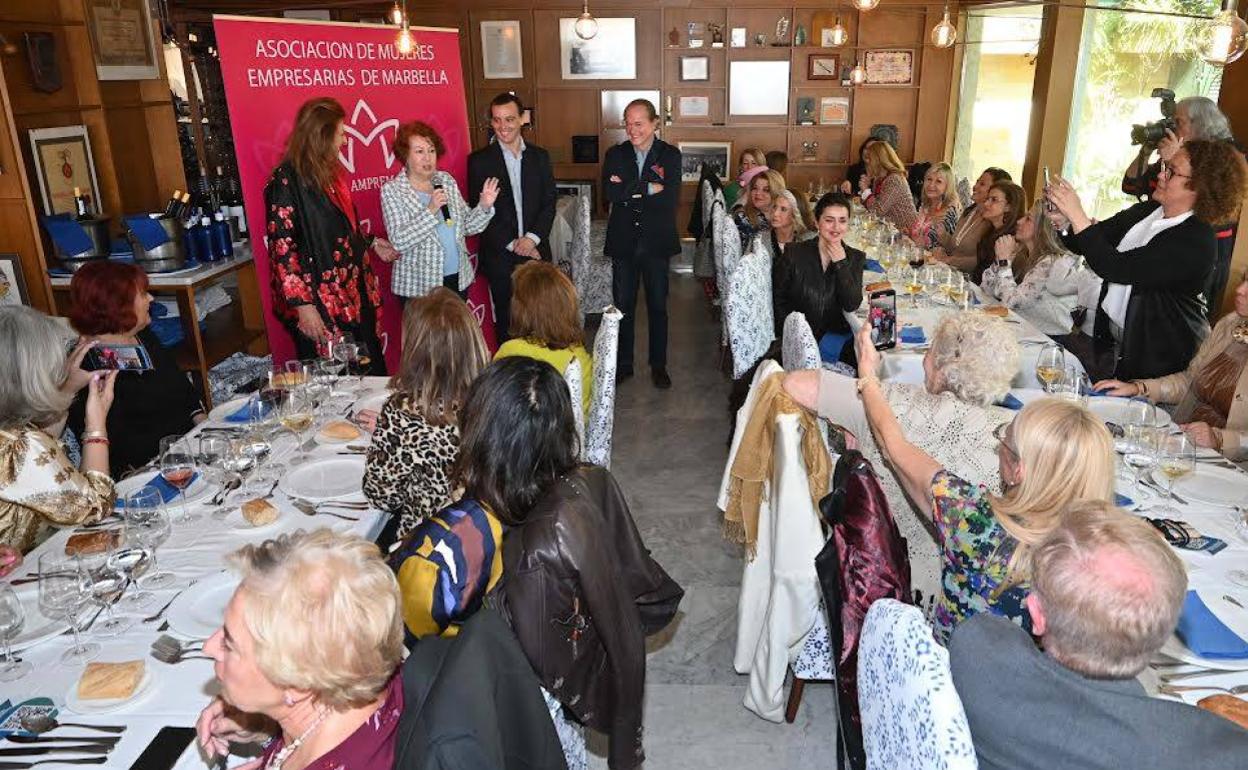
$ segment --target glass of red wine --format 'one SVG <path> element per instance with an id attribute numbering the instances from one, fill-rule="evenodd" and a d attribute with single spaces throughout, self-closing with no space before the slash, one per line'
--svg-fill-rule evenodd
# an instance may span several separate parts
<path id="1" fill-rule="evenodd" d="M 195 455 L 191 450 L 189 443 L 181 436 L 173 436 L 162 440 L 161 444 L 163 449 L 160 460 L 160 475 L 169 485 L 178 490 L 181 501 L 181 512 L 177 520 L 179 522 L 190 522 L 200 519 L 199 514 L 190 514 L 186 499 L 186 490 L 196 477 Z"/>

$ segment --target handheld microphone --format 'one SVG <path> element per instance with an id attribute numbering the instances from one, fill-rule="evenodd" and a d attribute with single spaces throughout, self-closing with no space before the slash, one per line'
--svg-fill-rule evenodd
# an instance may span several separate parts
<path id="1" fill-rule="evenodd" d="M 447 203 L 444 203 L 440 209 L 444 222 L 448 226 L 452 224 L 453 220 Z M 435 183 L 432 188 L 435 190 L 442 190 L 444 189 L 443 185 L 439 183 Z"/>

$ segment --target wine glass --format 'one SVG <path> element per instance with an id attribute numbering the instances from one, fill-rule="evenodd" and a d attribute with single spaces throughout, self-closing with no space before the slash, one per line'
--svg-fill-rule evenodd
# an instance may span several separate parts
<path id="1" fill-rule="evenodd" d="M 305 360 L 291 360 L 285 362 L 284 366 L 286 374 L 285 382 L 287 388 L 293 388 L 305 385 L 311 377 L 311 361 Z"/>
<path id="2" fill-rule="evenodd" d="M 956 269 L 949 268 L 946 284 L 946 293 L 952 303 L 960 309 L 965 310 L 965 303 L 968 297 L 965 281 L 965 277 L 962 272 Z"/>
<path id="3" fill-rule="evenodd" d="M 132 626 L 134 622 L 115 616 L 113 606 L 122 596 L 129 582 L 126 573 L 110 561 L 108 553 L 92 555 L 84 558 L 83 567 L 87 580 L 90 599 L 105 612 L 106 618 L 93 625 L 93 629 L 100 637 L 109 637 L 121 635 Z"/>
<path id="4" fill-rule="evenodd" d="M 171 526 L 165 506 L 159 495 L 152 489 L 153 496 L 138 497 L 145 490 L 141 489 L 127 497 L 124 513 L 125 542 L 136 544 L 145 550 L 150 556 L 149 563 L 143 570 L 149 573 L 143 576 L 139 584 L 143 588 L 158 589 L 165 588 L 173 584 L 176 578 L 172 572 L 158 571 L 158 547 L 168 539 L 171 532 Z"/>
<path id="5" fill-rule="evenodd" d="M 1055 343 L 1047 343 L 1041 349 L 1035 365 L 1035 375 L 1042 384 L 1046 394 L 1052 394 L 1054 385 L 1064 376 L 1065 368 L 1065 349 Z"/>
<path id="6" fill-rule="evenodd" d="M 67 665 L 84 664 L 94 659 L 100 652 L 100 644 L 92 642 L 86 643 L 81 640 L 78 614 L 89 600 L 90 594 L 88 582 L 79 559 L 50 552 L 41 555 L 38 560 L 39 576 L 39 603 L 42 613 L 48 617 L 61 619 L 70 625 L 75 643 L 61 655 L 60 661 Z"/>
<path id="7" fill-rule="evenodd" d="M 941 293 L 944 280 L 944 278 L 939 267 L 931 265 L 927 265 L 921 269 L 922 282 L 930 302 L 935 306 L 937 296 Z"/>
<path id="8" fill-rule="evenodd" d="M 29 662 L 15 660 L 12 654 L 11 643 L 21 630 L 25 621 L 25 612 L 20 600 L 13 588 L 7 584 L 0 584 L 0 638 L 4 643 L 4 661 L 0 666 L 0 682 L 11 682 L 22 678 L 33 669 Z"/>
<path id="9" fill-rule="evenodd" d="M 222 435 L 202 435 L 199 439 L 199 450 L 198 457 L 200 465 L 214 471 L 215 482 L 225 484 L 229 478 L 223 465 L 225 457 L 229 450 L 229 440 Z"/>
<path id="10" fill-rule="evenodd" d="M 1174 482 L 1195 470 L 1196 464 L 1196 446 L 1184 432 L 1170 435 L 1166 435 L 1162 441 L 1158 469 L 1167 480 L 1167 496 L 1163 506 L 1154 510 L 1167 513 L 1179 513 L 1179 509 L 1174 504 L 1173 488 Z"/>
<path id="11" fill-rule="evenodd" d="M 251 444 L 247 437 L 253 434 L 249 432 L 246 436 L 230 441 L 223 460 L 224 469 L 233 477 L 238 479 L 238 486 L 233 495 L 246 495 L 245 488 L 249 483 L 257 461 L 256 455 L 248 450 Z M 229 504 L 222 506 L 210 515 L 214 520 L 223 520 L 230 514 Z"/>
<path id="12" fill-rule="evenodd" d="M 116 605 L 125 610 L 136 611 L 144 609 L 152 604 L 154 596 L 150 591 L 138 590 L 138 579 L 144 576 L 151 567 L 152 557 L 146 548 L 123 530 L 122 542 L 108 556 L 108 567 L 124 574 L 128 581 L 135 586 L 135 590 L 125 593 Z"/>
<path id="13" fill-rule="evenodd" d="M 1123 457 L 1124 465 L 1133 470 L 1133 490 L 1137 500 L 1144 494 L 1141 488 L 1141 474 L 1157 464 L 1159 432 L 1152 426 L 1140 423 L 1130 423 L 1125 428 L 1124 443 L 1125 451 Z"/>
<path id="14" fill-rule="evenodd" d="M 922 292 L 924 287 L 921 278 L 920 269 L 914 267 L 910 267 L 903 273 L 904 287 L 905 291 L 909 294 L 911 301 L 911 308 L 918 309 L 917 297 Z"/>
<path id="15" fill-rule="evenodd" d="M 282 425 L 294 435 L 299 445 L 301 461 L 306 459 L 307 452 L 303 445 L 302 434 L 314 423 L 314 404 L 311 398 L 303 388 L 287 390 L 279 411 L 279 419 Z"/>
<path id="16" fill-rule="evenodd" d="M 162 440 L 162 452 L 160 460 L 160 475 L 168 484 L 178 490 L 181 503 L 181 513 L 177 520 L 181 522 L 191 522 L 199 519 L 198 514 L 190 514 L 186 498 L 186 490 L 194 480 L 196 475 L 195 458 L 186 440 L 178 436 L 172 436 Z"/>

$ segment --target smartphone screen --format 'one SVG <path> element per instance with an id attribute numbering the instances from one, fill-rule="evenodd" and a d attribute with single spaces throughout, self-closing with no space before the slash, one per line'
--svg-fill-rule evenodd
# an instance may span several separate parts
<path id="1" fill-rule="evenodd" d="M 896 294 L 891 288 L 872 292 L 869 297 L 868 304 L 868 320 L 871 325 L 871 339 L 876 349 L 886 349 L 896 347 Z"/>
<path id="2" fill-rule="evenodd" d="M 135 371 L 146 371 L 152 368 L 150 355 L 143 345 L 111 344 L 98 344 L 87 352 L 82 366 L 86 371 L 108 370 Z"/>
<path id="3" fill-rule="evenodd" d="M 166 726 L 162 728 L 151 742 L 131 766 L 131 770 L 169 770 L 173 767 L 194 738 L 196 734 L 195 728 Z"/>

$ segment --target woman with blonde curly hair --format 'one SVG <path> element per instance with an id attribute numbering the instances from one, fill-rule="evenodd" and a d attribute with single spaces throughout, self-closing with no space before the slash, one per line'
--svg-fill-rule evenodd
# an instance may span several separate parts
<path id="1" fill-rule="evenodd" d="M 993 428 L 1013 417 L 1011 411 L 993 404 L 1005 396 L 1018 366 L 1019 351 L 1015 336 L 1004 322 L 977 311 L 948 315 L 937 328 L 923 361 L 924 386 L 889 381 L 880 386 L 890 409 L 908 426 L 909 440 L 960 477 L 995 489 L 1001 485 Z M 856 436 L 859 450 L 873 463 L 900 528 L 908 540 L 913 585 L 927 595 L 935 594 L 939 587 L 940 558 L 926 511 L 907 499 L 899 473 L 887 470 L 881 445 L 871 431 L 856 391 L 858 380 L 825 370 L 787 373 L 783 387 L 796 401 Z M 875 372 L 860 365 L 860 373 Z"/>
<path id="2" fill-rule="evenodd" d="M 931 166 L 925 174 L 922 190 L 921 202 L 918 208 L 918 216 L 908 233 L 913 242 L 923 249 L 933 249 L 939 247 L 942 239 L 952 234 L 960 216 L 960 203 L 957 195 L 956 184 L 951 166 L 947 163 L 941 162 Z"/>
<path id="3" fill-rule="evenodd" d="M 743 253 L 749 250 L 754 237 L 767 231 L 770 226 L 769 216 L 775 200 L 786 187 L 786 182 L 781 174 L 771 169 L 765 169 L 751 179 L 745 195 L 744 205 L 738 205 L 732 215 L 741 237 L 741 248 Z"/>

